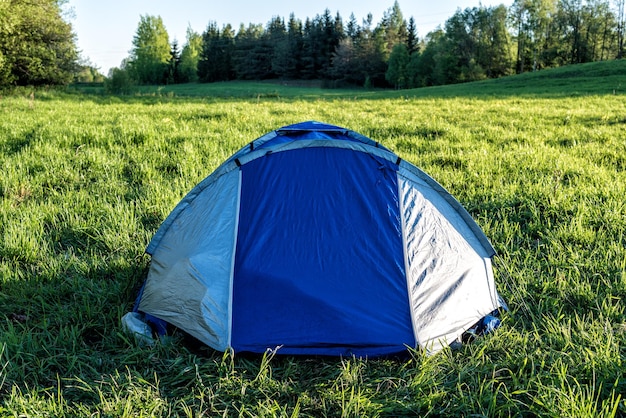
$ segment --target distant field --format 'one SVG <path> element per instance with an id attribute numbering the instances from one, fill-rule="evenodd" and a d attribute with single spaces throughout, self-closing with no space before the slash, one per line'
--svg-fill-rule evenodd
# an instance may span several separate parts
<path id="1" fill-rule="evenodd" d="M 570 66 L 471 83 L 432 87 L 410 90 L 354 89 L 356 90 L 320 88 L 323 83 L 314 81 L 291 81 L 271 80 L 260 82 L 223 82 L 203 84 L 187 84 L 164 86 L 142 86 L 135 89 L 137 94 L 170 97 L 199 97 L 253 99 L 307 99 L 358 98 L 389 99 L 405 97 L 432 97 L 436 98 L 465 96 L 472 97 L 494 96 L 499 97 L 514 96 L 533 97 L 569 97 L 581 95 L 589 95 L 626 94 L 626 60 L 599 62 Z M 74 89 L 82 92 L 102 94 L 102 87 L 90 88 L 83 85 Z"/>
<path id="2" fill-rule="evenodd" d="M 399 91 L 334 90 L 269 83 L 224 83 L 143 88 L 135 96 L 109 97 L 94 89 L 74 88 L 66 92 L 20 90 L 0 96 L 0 404 L 0 416 L 501 416 L 608 417 L 626 415 L 626 319 L 623 302 L 626 290 L 626 61 L 582 65 L 470 84 Z M 406 360 L 317 359 L 285 357 L 241 357 L 197 347 L 179 337 L 153 348 L 140 347 L 121 331 L 119 318 L 130 309 L 150 259 L 142 253 L 157 228 L 177 202 L 233 152 L 261 135 L 282 126 L 308 119 L 344 126 L 375 139 L 432 175 L 470 211 L 498 251 L 496 282 L 512 310 L 496 333 L 457 350 L 428 357 L 415 350 Z"/>

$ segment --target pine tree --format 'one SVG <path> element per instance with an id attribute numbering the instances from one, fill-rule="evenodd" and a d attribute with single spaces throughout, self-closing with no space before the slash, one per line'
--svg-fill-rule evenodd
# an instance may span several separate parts
<path id="1" fill-rule="evenodd" d="M 395 45 L 400 43 L 404 43 L 406 44 L 408 36 L 407 24 L 403 17 L 399 4 L 396 0 L 394 3 L 393 7 L 384 13 L 383 18 L 379 26 L 384 38 L 384 46 L 386 55 L 390 54 Z"/>
<path id="2" fill-rule="evenodd" d="M 198 77 L 200 81 L 205 82 L 226 81 L 235 78 L 235 72 L 233 60 L 235 45 L 233 31 L 230 25 L 226 25 L 221 32 L 215 22 L 210 22 L 202 36 L 203 46 L 198 63 Z"/>
<path id="3" fill-rule="evenodd" d="M 269 76 L 282 78 L 286 77 L 288 61 L 288 56 L 289 52 L 287 30 L 283 18 L 275 17 L 268 23 L 265 35 L 272 49 L 270 58 L 271 60 L 271 71 Z"/>
<path id="4" fill-rule="evenodd" d="M 419 51 L 419 46 L 418 41 L 417 30 L 415 25 L 415 21 L 412 16 L 409 20 L 407 31 L 407 37 L 406 44 L 409 55 Z"/>
<path id="5" fill-rule="evenodd" d="M 181 78 L 179 70 L 180 68 L 180 52 L 178 48 L 178 44 L 177 40 L 174 40 L 171 45 L 170 54 L 170 58 L 168 62 L 167 79 L 167 84 L 174 84 L 179 83 Z"/>

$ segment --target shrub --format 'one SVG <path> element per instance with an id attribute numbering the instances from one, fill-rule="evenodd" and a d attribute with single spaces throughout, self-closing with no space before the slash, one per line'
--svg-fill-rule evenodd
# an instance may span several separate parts
<path id="1" fill-rule="evenodd" d="M 110 94 L 117 94 L 124 95 L 131 94 L 134 87 L 133 81 L 129 74 L 127 70 L 116 68 L 112 68 L 109 73 L 109 77 L 105 80 L 104 84 L 106 92 Z"/>

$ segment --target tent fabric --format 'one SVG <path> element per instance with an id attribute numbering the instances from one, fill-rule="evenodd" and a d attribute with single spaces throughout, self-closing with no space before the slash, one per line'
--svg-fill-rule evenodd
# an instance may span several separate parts
<path id="1" fill-rule="evenodd" d="M 364 153 L 338 148 L 321 148 L 317 147 L 274 153 L 265 158 L 259 158 L 242 167 L 243 179 L 240 224 L 235 260 L 235 278 L 233 301 L 233 346 L 245 351 L 263 351 L 268 347 L 284 345 L 283 353 L 295 354 L 320 347 L 326 352 L 330 344 L 345 346 L 374 345 L 400 352 L 405 344 L 416 345 L 410 322 L 397 198 L 396 170 L 392 163 Z M 272 333 L 268 333 L 265 324 L 271 324 Z M 352 275 L 356 280 L 345 280 Z"/>
<path id="2" fill-rule="evenodd" d="M 496 251 L 465 209 L 430 176 L 374 141 L 345 128 L 314 122 L 303 122 L 268 133 L 239 150 L 185 196 L 160 227 L 145 251 L 153 257 L 138 309 L 186 331 L 214 349 L 258 353 L 277 348 L 282 354 L 379 356 L 403 352 L 408 347 L 421 347 L 434 353 L 455 340 L 479 320 L 502 305 L 494 283 L 490 259 Z"/>

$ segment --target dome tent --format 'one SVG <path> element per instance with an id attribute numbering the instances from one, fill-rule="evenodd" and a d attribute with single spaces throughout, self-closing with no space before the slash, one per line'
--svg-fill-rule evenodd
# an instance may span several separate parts
<path id="1" fill-rule="evenodd" d="M 216 350 L 260 353 L 277 348 L 280 354 L 382 356 L 405 352 L 407 347 L 421 347 L 433 353 L 458 339 L 461 335 L 503 303 L 495 287 L 491 264 L 495 251 L 481 230 L 464 208 L 431 177 L 371 139 L 341 127 L 310 121 L 280 128 L 257 139 L 234 154 L 184 197 L 158 229 L 145 251 L 152 256 L 148 276 L 136 303 L 136 311 L 180 328 Z"/>

